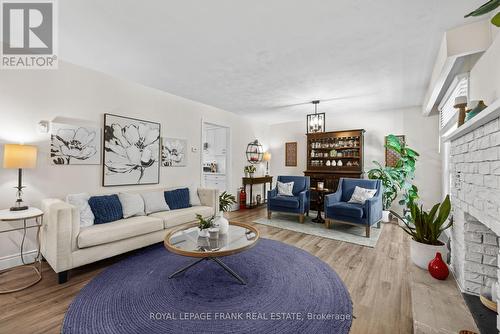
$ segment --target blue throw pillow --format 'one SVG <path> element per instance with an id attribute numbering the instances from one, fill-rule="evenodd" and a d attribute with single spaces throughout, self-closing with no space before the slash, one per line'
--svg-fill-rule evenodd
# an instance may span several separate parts
<path id="1" fill-rule="evenodd" d="M 95 217 L 94 222 L 96 224 L 102 224 L 112 222 L 123 218 L 123 212 L 121 204 L 118 195 L 114 194 L 115 195 L 94 196 L 90 197 L 88 202 Z"/>
<path id="2" fill-rule="evenodd" d="M 187 188 L 180 188 L 182 189 L 177 189 L 169 191 L 165 191 L 164 194 L 165 199 L 170 209 L 172 210 L 191 207 L 190 206 L 189 189 Z"/>

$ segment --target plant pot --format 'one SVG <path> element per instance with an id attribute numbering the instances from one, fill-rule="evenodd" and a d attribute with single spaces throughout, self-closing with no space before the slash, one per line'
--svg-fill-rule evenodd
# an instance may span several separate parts
<path id="1" fill-rule="evenodd" d="M 390 211 L 386 210 L 385 209 L 382 213 L 382 221 L 385 223 L 389 223 L 391 221 L 390 218 Z"/>
<path id="2" fill-rule="evenodd" d="M 209 237 L 209 233 L 208 229 L 199 229 L 198 227 L 198 236 L 201 237 Z"/>
<path id="3" fill-rule="evenodd" d="M 245 177 L 248 178 L 249 177 L 249 173 L 247 172 L 243 172 L 245 173 Z"/>
<path id="4" fill-rule="evenodd" d="M 410 254 L 412 262 L 419 267 L 425 270 L 428 270 L 429 261 L 433 260 L 437 252 L 439 252 L 442 254 L 446 254 L 447 252 L 445 245 L 429 245 L 421 243 L 411 239 L 410 242 Z"/>
<path id="5" fill-rule="evenodd" d="M 214 221 L 214 225 L 218 227 L 219 229 L 219 234 L 223 235 L 228 233 L 229 225 L 229 221 L 224 217 L 224 213 L 221 211 L 220 211 Z"/>

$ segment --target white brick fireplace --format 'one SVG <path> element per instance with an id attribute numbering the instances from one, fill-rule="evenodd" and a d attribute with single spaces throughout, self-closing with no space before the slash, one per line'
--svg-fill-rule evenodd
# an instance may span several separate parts
<path id="1" fill-rule="evenodd" d="M 500 108 L 499 103 L 495 103 L 450 135 L 448 139 L 451 143 L 450 153 L 451 195 L 453 210 L 454 225 L 451 231 L 451 263 L 454 274 L 462 290 L 474 294 L 479 294 L 482 282 L 487 277 L 497 280 L 499 276 L 500 197 Z"/>

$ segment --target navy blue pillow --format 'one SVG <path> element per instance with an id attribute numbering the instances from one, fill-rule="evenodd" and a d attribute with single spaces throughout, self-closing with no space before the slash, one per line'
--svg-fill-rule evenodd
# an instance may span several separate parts
<path id="1" fill-rule="evenodd" d="M 96 224 L 102 224 L 112 222 L 123 218 L 123 214 L 122 207 L 118 195 L 114 194 L 115 195 L 94 196 L 90 197 L 88 202 L 91 209 L 95 217 L 94 222 Z"/>
<path id="2" fill-rule="evenodd" d="M 182 189 L 177 189 L 169 191 L 165 191 L 164 194 L 165 199 L 170 209 L 172 210 L 191 207 L 190 206 L 189 189 L 187 188 L 180 188 Z"/>

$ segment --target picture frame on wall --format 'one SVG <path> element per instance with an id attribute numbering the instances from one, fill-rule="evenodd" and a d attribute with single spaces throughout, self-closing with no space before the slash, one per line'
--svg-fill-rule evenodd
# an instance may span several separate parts
<path id="1" fill-rule="evenodd" d="M 400 155 L 392 149 L 388 149 L 385 145 L 387 145 L 387 135 L 384 139 L 385 153 L 385 165 L 388 167 L 395 167 L 400 158 Z M 396 135 L 396 136 L 399 140 L 401 144 L 405 144 L 405 135 Z"/>
<path id="2" fill-rule="evenodd" d="M 51 128 L 50 157 L 52 165 L 99 165 L 101 161 L 101 131 L 99 127 L 85 126 L 81 126 L 72 124 L 52 123 Z"/>
<path id="3" fill-rule="evenodd" d="M 296 167 L 297 165 L 297 142 L 288 142 L 286 143 L 285 144 L 285 166 L 288 167 Z"/>
<path id="4" fill-rule="evenodd" d="M 172 138 L 166 138 L 162 138 L 161 157 L 161 163 L 163 167 L 183 167 L 187 166 L 187 150 L 188 144 L 186 139 Z"/>
<path id="5" fill-rule="evenodd" d="M 102 184 L 104 187 L 113 186 L 159 184 L 160 166 L 160 139 L 161 127 L 160 123 L 128 117 L 105 113 L 104 118 L 103 164 Z"/>

